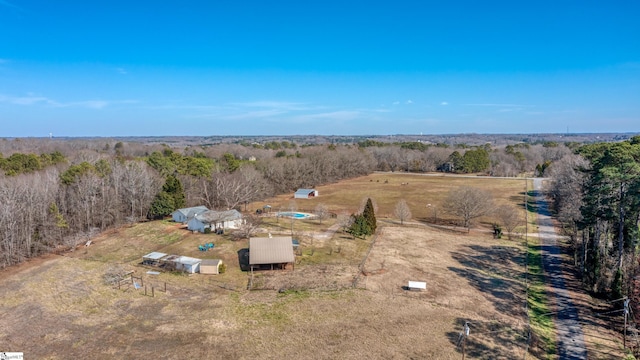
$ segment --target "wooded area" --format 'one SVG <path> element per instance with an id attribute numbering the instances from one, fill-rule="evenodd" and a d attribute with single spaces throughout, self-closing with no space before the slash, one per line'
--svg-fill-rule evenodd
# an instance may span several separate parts
<path id="1" fill-rule="evenodd" d="M 596 295 L 611 299 L 619 299 L 625 296 L 633 297 L 632 304 L 638 305 L 637 290 L 640 290 L 636 279 L 640 270 L 638 255 L 638 229 L 640 218 L 640 135 L 621 142 L 592 144 L 579 147 L 574 155 L 568 156 L 551 166 L 550 174 L 553 180 L 550 192 L 553 198 L 556 212 L 564 227 L 565 233 L 570 236 L 574 251 L 575 263 L 586 287 Z"/>
<path id="2" fill-rule="evenodd" d="M 488 144 L 473 146 L 462 144 L 452 146 L 442 143 L 361 141 L 357 143 L 302 144 L 291 141 L 269 139 L 262 142 L 241 140 L 233 143 L 179 147 L 164 144 L 94 139 L 0 139 L 0 241 L 0 268 L 12 265 L 34 256 L 77 246 L 105 229 L 148 219 L 160 218 L 183 206 L 203 205 L 215 210 L 242 209 L 242 205 L 301 188 L 308 188 L 368 174 L 374 171 L 404 171 L 415 172 L 446 171 L 464 173 L 479 173 L 496 176 L 541 175 L 551 169 L 557 172 L 566 170 L 567 164 L 582 157 L 573 153 L 574 143 L 561 144 L 554 142 L 519 143 L 493 148 Z M 630 214 L 625 216 L 625 222 L 631 221 Z"/>

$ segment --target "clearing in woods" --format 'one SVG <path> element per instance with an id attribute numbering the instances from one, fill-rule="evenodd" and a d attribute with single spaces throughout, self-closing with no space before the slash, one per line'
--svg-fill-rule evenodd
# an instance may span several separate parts
<path id="1" fill-rule="evenodd" d="M 247 246 L 247 240 L 234 241 L 226 235 L 192 234 L 170 220 L 142 223 L 103 234 L 89 247 L 81 247 L 63 256 L 49 255 L 0 272 L 0 318 L 3 324 L 0 336 L 1 351 L 23 351 L 28 358 L 58 359 L 75 358 L 157 358 L 188 357 L 241 359 L 266 358 L 324 359 L 329 358 L 354 359 L 426 358 L 459 359 L 462 353 L 460 334 L 466 320 L 470 322 L 470 334 L 464 345 L 468 358 L 522 359 L 526 346 L 526 329 L 524 275 L 524 249 L 522 240 L 493 239 L 488 229 L 493 219 L 481 219 L 482 226 L 469 232 L 445 225 L 453 222 L 439 210 L 448 190 L 459 185 L 479 186 L 493 192 L 498 203 L 511 203 L 524 214 L 522 204 L 525 181 L 429 177 L 393 174 L 376 174 L 318 188 L 320 198 L 296 201 L 296 208 L 312 210 L 320 202 L 336 213 L 357 211 L 364 197 L 373 197 L 378 208 L 379 230 L 375 238 L 354 239 L 340 231 L 328 237 L 319 235 L 336 228 L 336 218 L 323 221 L 266 218 L 262 235 L 294 232 L 302 244 L 294 271 L 264 271 L 255 273 L 252 291 L 247 290 L 248 274 L 240 269 L 239 258 Z M 210 276 L 164 272 L 159 275 L 147 275 L 147 268 L 140 265 L 141 256 L 152 251 L 206 258 L 220 258 L 228 265 L 225 274 Z M 119 289 L 105 282 L 106 274 L 132 272 L 143 279 L 149 293 L 153 286 L 155 297 L 144 296 L 144 290 L 126 286 Z M 413 212 L 413 221 L 401 227 L 391 214 L 399 199 L 405 199 Z M 254 211 L 269 203 L 276 209 L 291 206 L 291 194 L 248 206 Z M 418 292 L 402 290 L 409 280 L 427 282 L 427 290 Z M 214 241 L 215 249 L 200 253 L 197 245 Z M 532 342 L 530 356 L 542 356 Z"/>

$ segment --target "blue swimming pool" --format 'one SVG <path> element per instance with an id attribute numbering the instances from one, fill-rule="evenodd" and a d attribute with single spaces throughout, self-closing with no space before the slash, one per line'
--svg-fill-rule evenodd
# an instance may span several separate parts
<path id="1" fill-rule="evenodd" d="M 287 217 L 297 219 L 304 219 L 309 218 L 312 216 L 311 214 L 295 212 L 280 212 L 279 211 L 278 216 L 283 217 Z"/>

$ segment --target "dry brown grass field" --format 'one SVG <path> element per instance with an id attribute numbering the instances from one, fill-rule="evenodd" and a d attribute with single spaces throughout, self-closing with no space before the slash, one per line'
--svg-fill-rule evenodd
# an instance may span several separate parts
<path id="1" fill-rule="evenodd" d="M 302 242 L 294 271 L 256 271 L 252 290 L 247 289 L 249 274 L 240 269 L 238 253 L 248 246 L 246 240 L 234 241 L 225 235 L 194 234 L 169 221 L 142 223 L 101 234 L 92 245 L 61 255 L 49 255 L 0 272 L 1 351 L 23 351 L 27 359 L 130 358 L 280 359 L 460 359 L 462 352 L 457 340 L 466 320 L 472 325 L 465 349 L 467 358 L 496 359 L 523 358 L 525 349 L 524 248 L 521 240 L 493 239 L 487 227 L 494 219 L 482 218 L 480 226 L 468 233 L 463 229 L 445 225 L 455 220 L 438 211 L 448 190 L 460 185 L 481 187 L 492 192 L 499 203 L 512 203 L 520 212 L 525 181 L 423 176 L 399 174 L 377 174 L 319 187 L 319 198 L 296 201 L 296 208 L 311 210 L 320 202 L 336 213 L 357 211 L 364 197 L 372 197 L 378 206 L 379 229 L 377 236 L 357 240 L 335 229 L 335 219 L 293 221 L 293 232 Z M 221 275 L 189 275 L 167 272 L 150 276 L 140 263 L 142 255 L 154 251 L 206 258 L 222 258 L 229 268 Z M 144 296 L 144 290 L 126 286 L 119 289 L 104 282 L 105 273 L 133 271 L 156 296 Z M 398 200 L 405 199 L 413 211 L 413 220 L 401 227 L 391 214 Z M 291 233 L 291 220 L 266 217 L 262 233 Z M 268 203 L 276 210 L 288 207 L 293 195 L 286 195 L 249 205 L 250 212 Z M 407 291 L 402 288 L 410 280 L 427 282 L 427 291 Z M 215 249 L 200 253 L 198 244 L 215 242 Z"/>

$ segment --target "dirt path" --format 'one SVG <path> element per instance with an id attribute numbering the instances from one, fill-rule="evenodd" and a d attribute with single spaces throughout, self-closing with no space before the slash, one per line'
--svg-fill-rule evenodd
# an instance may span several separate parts
<path id="1" fill-rule="evenodd" d="M 587 353 L 583 332 L 579 322 L 578 312 L 569 293 L 566 288 L 563 274 L 560 265 L 561 261 L 560 250 L 556 243 L 557 236 L 547 204 L 542 194 L 542 179 L 534 179 L 534 189 L 536 193 L 536 203 L 537 207 L 540 242 L 542 247 L 543 265 L 547 281 L 547 287 L 549 294 L 549 298 L 555 306 L 556 315 L 554 321 L 557 332 L 557 349 L 559 359 L 587 359 Z"/>

